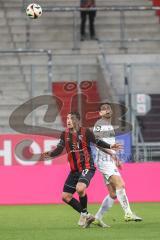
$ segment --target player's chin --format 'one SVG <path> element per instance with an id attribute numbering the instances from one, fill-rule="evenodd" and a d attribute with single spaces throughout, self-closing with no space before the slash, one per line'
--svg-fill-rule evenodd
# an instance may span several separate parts
<path id="1" fill-rule="evenodd" d="M 109 118 L 113 115 L 110 113 L 109 113 L 105 115 L 107 116 L 105 117 Z"/>
<path id="2" fill-rule="evenodd" d="M 68 123 L 67 128 L 72 129 L 73 127 L 73 126 L 69 124 Z"/>

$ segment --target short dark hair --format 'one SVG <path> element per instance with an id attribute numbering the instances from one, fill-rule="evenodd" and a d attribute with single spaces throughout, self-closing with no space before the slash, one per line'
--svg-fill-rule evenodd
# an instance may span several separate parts
<path id="1" fill-rule="evenodd" d="M 103 102 L 105 103 L 101 103 L 99 106 L 99 111 L 101 111 L 101 107 L 104 105 L 109 105 L 111 108 L 111 104 L 108 102 Z"/>
<path id="2" fill-rule="evenodd" d="M 74 115 L 79 121 L 80 119 L 80 113 L 76 111 L 72 111 L 67 114 L 69 114 Z"/>

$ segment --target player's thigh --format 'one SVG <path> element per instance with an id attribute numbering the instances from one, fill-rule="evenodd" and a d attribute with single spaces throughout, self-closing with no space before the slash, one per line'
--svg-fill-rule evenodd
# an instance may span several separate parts
<path id="1" fill-rule="evenodd" d="M 120 176 L 120 174 L 117 168 L 113 162 L 109 162 L 109 161 L 107 162 L 100 168 L 99 169 L 102 174 L 103 174 L 104 180 L 107 186 L 108 183 L 109 184 L 110 184 L 111 176 L 116 175 Z"/>
<path id="2" fill-rule="evenodd" d="M 76 190 L 76 186 L 79 178 L 79 174 L 77 173 L 73 173 L 71 171 L 67 178 L 64 184 L 63 191 L 63 192 L 71 194 L 74 194 Z"/>
<path id="3" fill-rule="evenodd" d="M 86 169 L 84 170 L 83 170 L 78 180 L 77 186 L 81 186 L 85 188 L 87 188 L 89 186 L 90 182 L 93 177 L 95 173 L 95 170 L 92 170 Z"/>
<path id="4" fill-rule="evenodd" d="M 110 176 L 109 180 L 111 185 L 117 189 L 117 188 L 121 188 L 125 187 L 125 184 L 121 176 L 119 175 L 113 175 L 111 176 Z"/>

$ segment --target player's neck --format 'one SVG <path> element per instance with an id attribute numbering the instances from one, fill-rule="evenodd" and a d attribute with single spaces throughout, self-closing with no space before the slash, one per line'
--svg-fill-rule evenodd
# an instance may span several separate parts
<path id="1" fill-rule="evenodd" d="M 109 124 L 111 124 L 111 118 L 108 118 L 104 116 L 101 118 Z"/>
<path id="2" fill-rule="evenodd" d="M 75 127 L 69 130 L 73 133 L 74 133 L 78 132 L 80 128 L 79 124 L 78 126 Z"/>

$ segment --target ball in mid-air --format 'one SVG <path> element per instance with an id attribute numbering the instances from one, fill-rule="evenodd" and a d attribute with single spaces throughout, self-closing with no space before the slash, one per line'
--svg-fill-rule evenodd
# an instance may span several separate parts
<path id="1" fill-rule="evenodd" d="M 33 19 L 35 19 L 41 16 L 42 14 L 42 9 L 40 5 L 33 3 L 31 4 L 29 4 L 26 10 L 26 12 L 27 16 Z"/>

